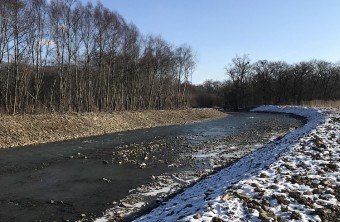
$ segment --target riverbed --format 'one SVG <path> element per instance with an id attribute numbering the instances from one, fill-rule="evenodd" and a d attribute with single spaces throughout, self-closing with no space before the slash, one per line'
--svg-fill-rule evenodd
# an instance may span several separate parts
<path id="1" fill-rule="evenodd" d="M 267 143 L 272 141 L 303 124 L 302 120 L 286 115 L 259 113 L 229 113 L 228 117 L 197 123 L 130 131 L 61 142 L 16 148 L 8 150 L 0 150 L 0 221 L 32 221 L 36 220 L 49 221 L 63 221 L 95 218 L 102 215 L 109 208 L 113 218 L 118 220 L 139 215 L 140 209 L 146 210 L 150 206 L 159 203 L 170 194 L 178 192 L 184 187 L 189 185 L 221 168 L 229 165 L 240 158 Z"/>

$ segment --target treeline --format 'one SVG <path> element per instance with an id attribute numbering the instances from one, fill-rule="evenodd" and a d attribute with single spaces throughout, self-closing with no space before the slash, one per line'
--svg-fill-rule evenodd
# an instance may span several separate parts
<path id="1" fill-rule="evenodd" d="M 198 92 L 212 95 L 208 101 L 203 102 L 204 106 L 218 106 L 233 109 L 240 109 L 260 105 L 266 105 L 270 104 L 279 105 L 300 105 L 302 102 L 314 100 L 340 100 L 340 65 L 320 60 L 315 60 L 293 64 L 289 64 L 283 61 L 272 61 L 262 60 L 252 63 L 247 55 L 235 57 L 232 62 L 226 69 L 228 80 L 222 83 L 217 81 L 208 80 L 202 85 L 195 87 L 195 95 Z"/>
<path id="2" fill-rule="evenodd" d="M 60 112 L 74 111 L 79 112 L 149 109 L 167 109 L 180 108 L 189 106 L 188 81 L 195 65 L 192 51 L 190 47 L 185 45 L 175 47 L 160 37 L 141 35 L 136 27 L 132 24 L 127 24 L 119 14 L 106 8 L 100 2 L 94 6 L 90 3 L 84 5 L 80 2 L 75 0 L 0 0 L 0 111 L 6 113 L 26 113 L 55 111 Z"/>
<path id="3" fill-rule="evenodd" d="M 224 107 L 225 101 L 226 82 L 215 81 L 211 79 L 207 79 L 203 84 L 195 85 L 190 87 L 192 96 L 190 97 L 192 98 L 191 105 L 194 107 L 210 108 L 215 107 Z"/>

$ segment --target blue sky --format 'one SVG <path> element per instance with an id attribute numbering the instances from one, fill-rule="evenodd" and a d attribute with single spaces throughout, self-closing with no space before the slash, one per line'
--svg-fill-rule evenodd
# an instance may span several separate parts
<path id="1" fill-rule="evenodd" d="M 191 46 L 196 54 L 197 60 L 197 66 L 192 78 L 193 83 L 198 84 L 207 79 L 212 79 L 222 81 L 226 79 L 225 68 L 236 55 L 249 54 L 252 61 L 254 62 L 260 59 L 277 60 L 283 60 L 291 63 L 313 59 L 322 59 L 333 62 L 340 62 L 340 0 L 334 0 L 101 0 L 102 4 L 112 10 L 116 11 L 123 16 L 126 21 L 134 23 L 139 29 L 142 34 L 149 34 L 160 35 L 167 41 L 176 45 L 187 44 Z M 94 4 L 98 1 L 91 0 Z M 82 0 L 85 4 L 88 0 Z"/>

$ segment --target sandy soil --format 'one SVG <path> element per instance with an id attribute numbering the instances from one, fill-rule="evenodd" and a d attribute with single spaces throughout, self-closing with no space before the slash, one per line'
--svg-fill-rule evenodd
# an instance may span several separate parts
<path id="1" fill-rule="evenodd" d="M 167 125 L 183 124 L 207 119 L 223 117 L 226 114 L 214 109 L 189 109 L 187 110 L 133 111 L 118 112 L 112 113 L 84 113 L 52 114 L 30 115 L 4 115 L 0 116 L 0 148 L 5 148 L 58 141 L 116 132 Z"/>

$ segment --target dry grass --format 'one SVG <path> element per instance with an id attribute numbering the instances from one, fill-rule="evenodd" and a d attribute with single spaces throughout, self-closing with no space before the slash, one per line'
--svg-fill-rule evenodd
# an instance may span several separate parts
<path id="1" fill-rule="evenodd" d="M 340 100 L 332 100 L 328 101 L 322 100 L 314 100 L 310 101 L 305 101 L 301 104 L 304 106 L 317 107 L 327 107 L 336 108 L 340 108 Z"/>
<path id="2" fill-rule="evenodd" d="M 0 116 L 0 148 L 4 148 L 34 144 L 51 142 L 103 134 L 129 130 L 168 125 L 181 124 L 213 118 L 225 116 L 226 114 L 213 109 L 190 109 L 186 110 L 175 110 L 153 111 L 132 111 L 109 113 L 89 113 L 81 114 L 77 113 L 61 114 L 22 115 L 4 115 Z"/>

